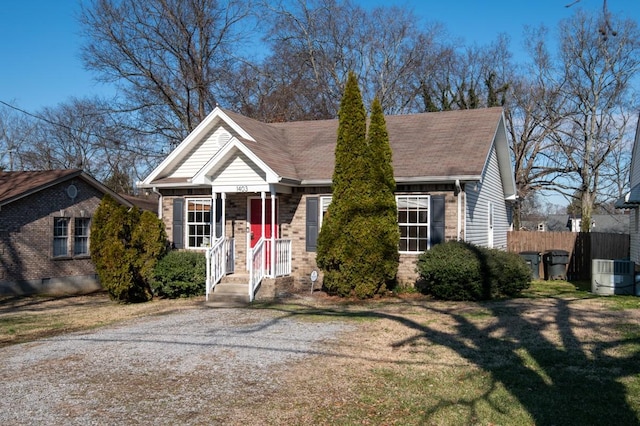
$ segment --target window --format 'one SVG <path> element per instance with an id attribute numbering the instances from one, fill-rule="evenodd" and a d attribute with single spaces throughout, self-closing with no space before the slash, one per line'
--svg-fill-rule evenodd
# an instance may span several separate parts
<path id="1" fill-rule="evenodd" d="M 429 196 L 397 196 L 398 218 L 398 223 L 400 230 L 400 240 L 399 251 L 413 253 L 426 251 L 428 249 L 429 237 L 429 208 L 430 200 Z"/>
<path id="2" fill-rule="evenodd" d="M 206 247 L 210 245 L 211 241 L 211 199 L 187 199 L 187 247 L 191 248 Z"/>
<path id="3" fill-rule="evenodd" d="M 68 256 L 68 234 L 69 218 L 59 217 L 54 218 L 53 231 L 53 256 L 55 257 Z"/>
<path id="4" fill-rule="evenodd" d="M 89 255 L 89 230 L 90 218 L 75 218 L 74 223 L 74 256 L 78 256 Z"/>

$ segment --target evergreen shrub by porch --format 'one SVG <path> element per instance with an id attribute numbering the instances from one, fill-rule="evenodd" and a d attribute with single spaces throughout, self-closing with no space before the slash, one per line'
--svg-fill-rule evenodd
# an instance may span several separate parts
<path id="1" fill-rule="evenodd" d="M 154 294 L 161 297 L 174 298 L 195 296 L 204 294 L 205 290 L 206 272 L 206 259 L 204 253 L 187 251 L 171 251 L 158 261 L 154 269 L 154 276 L 151 284 Z"/>
<path id="2" fill-rule="evenodd" d="M 330 294 L 368 298 L 384 293 L 395 284 L 399 260 L 398 248 L 399 240 L 399 230 L 397 222 L 397 211 L 394 193 L 395 185 L 391 163 L 391 151 L 381 105 L 376 99 L 372 106 L 369 133 L 367 138 L 366 114 L 355 74 L 350 72 L 340 106 L 331 203 L 326 214 L 319 234 L 316 260 L 318 265 L 324 272 L 323 286 Z"/>
<path id="3" fill-rule="evenodd" d="M 452 241 L 437 245 L 422 254 L 418 261 L 417 267 L 421 281 L 420 286 L 422 292 L 444 300 L 485 300 L 500 297 L 516 295 L 529 286 L 531 279 L 531 272 L 524 260 L 517 255 L 493 249 L 482 248 L 465 242 Z"/>
<path id="4" fill-rule="evenodd" d="M 136 208 L 129 209 L 108 196 L 104 196 L 92 219 L 90 253 L 101 283 L 112 300 L 125 303 L 148 301 L 153 297 L 149 283 L 156 262 L 166 251 L 167 239 L 163 224 L 156 216 L 149 212 L 141 212 Z"/>

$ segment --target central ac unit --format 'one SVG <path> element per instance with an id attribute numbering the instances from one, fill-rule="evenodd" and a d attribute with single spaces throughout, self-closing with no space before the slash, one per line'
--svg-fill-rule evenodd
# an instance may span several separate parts
<path id="1" fill-rule="evenodd" d="M 634 281 L 635 267 L 634 262 L 625 260 L 592 259 L 592 293 L 600 295 L 633 295 L 635 285 Z"/>

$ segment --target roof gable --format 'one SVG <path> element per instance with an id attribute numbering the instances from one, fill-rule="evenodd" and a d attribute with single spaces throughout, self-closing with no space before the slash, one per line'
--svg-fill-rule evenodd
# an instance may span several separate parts
<path id="1" fill-rule="evenodd" d="M 0 172 L 0 207 L 8 204 L 63 182 L 76 178 L 80 178 L 103 193 L 111 196 L 122 204 L 128 207 L 133 207 L 131 203 L 120 196 L 100 183 L 92 177 L 80 169 L 55 169 L 57 170 Z"/>

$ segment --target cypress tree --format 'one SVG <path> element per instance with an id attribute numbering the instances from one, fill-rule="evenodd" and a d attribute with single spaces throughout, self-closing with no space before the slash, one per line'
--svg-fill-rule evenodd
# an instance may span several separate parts
<path id="1" fill-rule="evenodd" d="M 378 103 L 374 126 L 371 133 L 373 140 L 368 140 L 366 133 L 366 114 L 355 74 L 349 73 L 339 112 L 339 121 L 333 179 L 333 196 L 318 239 L 317 263 L 324 272 L 324 285 L 328 292 L 344 296 L 354 295 L 360 298 L 367 298 L 386 291 L 388 283 L 394 280 L 397 269 L 397 249 L 398 231 L 395 209 L 391 217 L 390 210 L 395 208 L 393 173 L 390 169 L 390 148 L 387 154 L 384 146 L 389 144 L 383 117 Z M 381 157 L 388 155 L 389 161 L 381 161 Z M 394 224 L 391 230 L 390 223 Z"/>

